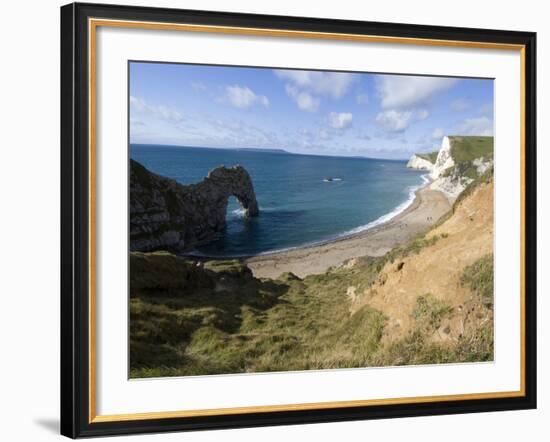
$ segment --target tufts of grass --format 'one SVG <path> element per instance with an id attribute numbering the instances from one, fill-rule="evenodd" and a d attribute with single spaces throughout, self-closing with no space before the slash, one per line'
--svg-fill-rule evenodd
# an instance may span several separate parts
<path id="1" fill-rule="evenodd" d="M 209 288 L 213 288 L 215 284 L 215 280 L 212 273 L 203 271 L 193 262 L 166 252 L 143 253 L 139 252 L 132 252 L 130 255 L 130 293 L 132 297 L 140 293 L 147 293 L 157 295 L 173 293 L 177 291 L 181 296 L 199 289 Z"/>
<path id="2" fill-rule="evenodd" d="M 494 140 L 492 136 L 450 136 L 451 148 L 451 154 L 455 163 L 458 164 L 469 162 L 479 157 L 489 158 L 493 158 L 493 148 Z"/>
<path id="3" fill-rule="evenodd" d="M 377 365 L 382 366 L 393 366 L 408 365 L 431 364 L 457 362 L 456 356 L 451 348 L 441 345 L 435 344 L 430 342 L 425 331 L 420 329 L 416 329 L 406 337 L 391 343 L 378 356 Z"/>
<path id="4" fill-rule="evenodd" d="M 353 285 L 358 294 L 371 286 L 386 263 L 416 253 L 444 238 L 443 234 L 428 238 L 422 235 L 378 258 L 367 257 L 356 259 L 354 266 L 336 268 L 324 274 L 299 278 L 289 273 L 276 280 L 254 278 L 249 269 L 238 260 L 198 262 L 165 253 L 131 254 L 130 347 L 130 377 L 134 378 L 359 367 L 488 360 L 492 359 L 492 321 L 474 330 L 452 345 L 432 343 L 430 338 L 444 317 L 453 313 L 450 307 L 428 294 L 419 297 L 413 314 L 418 325 L 409 336 L 387 344 L 382 341 L 387 319 L 381 312 L 366 305 L 351 315 L 347 289 Z M 484 294 L 487 263 L 481 263 L 465 270 L 464 283 Z"/>
<path id="5" fill-rule="evenodd" d="M 382 366 L 399 365 L 410 365 L 466 362 L 480 362 L 493 360 L 494 356 L 493 337 L 493 322 L 489 321 L 472 328 L 458 338 L 457 343 L 436 343 L 430 339 L 436 329 L 440 327 L 442 319 L 454 313 L 452 308 L 438 300 L 431 295 L 418 296 L 416 307 L 412 313 L 417 322 L 416 326 L 407 337 L 392 342 L 381 348 L 375 355 L 374 364 Z"/>
<path id="6" fill-rule="evenodd" d="M 476 177 L 459 195 L 453 204 L 452 211 L 454 213 L 459 204 L 466 198 L 473 193 L 476 188 L 483 184 L 487 184 L 492 182 L 494 174 L 494 167 L 490 167 L 486 172 L 481 175 Z"/>
<path id="7" fill-rule="evenodd" d="M 427 238 L 425 233 L 418 235 L 405 244 L 397 247 L 388 252 L 385 256 L 379 259 L 380 263 L 384 264 L 387 262 L 393 262 L 397 259 L 420 253 L 420 251 L 437 243 L 444 236 L 440 235 L 433 235 Z"/>
<path id="8" fill-rule="evenodd" d="M 494 278 L 494 264 L 493 254 L 488 254 L 478 260 L 471 265 L 465 268 L 464 272 L 461 277 L 461 284 L 464 286 L 468 286 L 479 298 L 482 303 L 487 306 L 492 306 L 493 302 Z"/>
<path id="9" fill-rule="evenodd" d="M 493 137 L 468 137 L 450 136 L 451 146 L 451 152 L 455 165 L 443 172 L 443 176 L 453 177 L 453 179 L 464 178 L 468 178 L 471 180 L 477 180 L 479 176 L 476 167 L 472 162 L 476 159 L 481 158 L 488 160 L 493 159 Z"/>
<path id="10" fill-rule="evenodd" d="M 432 294 L 428 293 L 418 297 L 417 300 L 416 305 L 412 313 L 413 318 L 419 323 L 432 329 L 438 329 L 443 318 L 451 314 L 453 310 L 450 306 L 437 299 Z"/>
<path id="11" fill-rule="evenodd" d="M 461 337 L 458 343 L 454 349 L 454 353 L 456 360 L 463 362 L 475 362 L 492 361 L 494 358 L 494 334 L 493 321 L 490 321 L 480 327 L 475 328 L 472 332 Z"/>
<path id="12" fill-rule="evenodd" d="M 346 321 L 338 331 L 337 336 L 337 345 L 345 345 L 351 343 L 356 343 L 359 345 L 354 345 L 357 353 L 362 353 L 365 360 L 370 355 L 374 354 L 378 349 L 383 332 L 387 319 L 381 312 L 368 306 L 364 306 L 352 315 L 350 319 Z"/>
<path id="13" fill-rule="evenodd" d="M 357 268 L 308 277 L 303 280 L 289 273 L 280 280 L 259 280 L 253 277 L 245 266 L 237 261 L 207 262 L 201 266 L 178 257 L 171 277 L 178 279 L 178 271 L 195 273 L 193 281 L 206 281 L 205 285 L 195 284 L 192 291 L 188 285 L 172 285 L 170 290 L 153 289 L 165 276 L 166 264 L 174 265 L 172 257 L 166 262 L 168 254 L 147 254 L 150 261 L 161 261 L 150 266 L 146 285 L 141 276 L 132 274 L 130 283 L 135 291 L 130 303 L 131 327 L 130 357 L 131 377 L 140 377 L 292 370 L 366 366 L 377 351 L 386 320 L 381 313 L 366 306 L 351 316 L 346 291 L 351 278 L 358 284 L 368 284 L 372 275 L 371 260 L 361 261 Z"/>

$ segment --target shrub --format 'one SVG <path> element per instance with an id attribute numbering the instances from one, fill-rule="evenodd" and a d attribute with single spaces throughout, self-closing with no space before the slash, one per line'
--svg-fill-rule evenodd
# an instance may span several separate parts
<path id="1" fill-rule="evenodd" d="M 489 306 L 493 304 L 494 277 L 493 254 L 488 254 L 478 260 L 469 266 L 465 268 L 464 272 L 461 277 L 461 284 L 464 286 L 468 286 L 480 299 L 484 305 Z"/>

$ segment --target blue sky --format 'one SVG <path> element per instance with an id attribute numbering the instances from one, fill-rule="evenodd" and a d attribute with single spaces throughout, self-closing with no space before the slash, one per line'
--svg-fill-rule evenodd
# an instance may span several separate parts
<path id="1" fill-rule="evenodd" d="M 284 149 L 294 153 L 404 159 L 416 152 L 426 152 L 438 149 L 443 135 L 493 135 L 493 80 L 338 72 L 131 62 L 130 67 L 130 142 L 137 143 L 229 148 L 242 147 Z"/>

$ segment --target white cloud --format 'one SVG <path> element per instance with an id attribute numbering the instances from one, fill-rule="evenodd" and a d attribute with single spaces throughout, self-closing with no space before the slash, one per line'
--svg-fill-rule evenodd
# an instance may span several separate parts
<path id="1" fill-rule="evenodd" d="M 437 140 L 441 139 L 444 135 L 443 129 L 439 128 L 436 128 L 432 133 L 432 139 Z"/>
<path id="2" fill-rule="evenodd" d="M 375 120 L 378 125 L 388 132 L 402 132 L 407 129 L 412 122 L 426 119 L 430 113 L 424 109 L 414 111 L 412 110 L 404 110 L 404 111 L 392 109 L 390 110 L 386 110 L 381 112 L 377 115 Z"/>
<path id="3" fill-rule="evenodd" d="M 130 96 L 130 109 L 141 113 L 147 113 L 167 121 L 180 122 L 184 119 L 183 114 L 171 107 L 163 105 L 152 105 L 148 103 L 143 99 L 135 96 Z"/>
<path id="4" fill-rule="evenodd" d="M 451 78 L 429 77 L 397 76 L 387 75 L 380 75 L 376 77 L 376 88 L 381 100 L 381 107 L 384 109 L 406 109 L 416 107 L 426 103 L 437 93 L 450 88 L 455 84 L 457 80 Z"/>
<path id="5" fill-rule="evenodd" d="M 337 129 L 344 129 L 350 126 L 352 124 L 353 114 L 348 112 L 346 113 L 341 113 L 331 112 L 329 115 L 329 123 L 332 128 Z"/>
<path id="6" fill-rule="evenodd" d="M 405 130 L 409 125 L 412 118 L 413 113 L 410 111 L 404 111 L 402 112 L 394 110 L 387 110 L 379 113 L 375 120 L 377 124 L 387 131 L 392 132 L 400 132 Z"/>
<path id="7" fill-rule="evenodd" d="M 354 75 L 350 73 L 328 72 L 311 71 L 289 70 L 274 70 L 275 75 L 280 78 L 290 81 L 293 85 L 306 90 L 312 93 L 333 98 L 339 98 L 346 94 L 355 79 Z"/>
<path id="8" fill-rule="evenodd" d="M 199 142 L 203 145 L 214 147 L 219 146 L 229 146 L 234 147 L 238 146 L 245 147 L 278 147 L 282 144 L 278 134 L 276 132 L 254 125 L 242 120 L 219 118 L 214 119 L 208 119 L 202 122 L 201 133 L 199 137 Z"/>
<path id="9" fill-rule="evenodd" d="M 493 103 L 484 103 L 479 109 L 479 113 L 482 114 L 492 114 L 493 110 Z"/>
<path id="10" fill-rule="evenodd" d="M 307 92 L 301 91 L 297 88 L 289 84 L 287 84 L 285 89 L 287 93 L 296 103 L 299 109 L 310 112 L 314 112 L 318 110 L 320 103 L 320 99 L 316 98 Z"/>
<path id="11" fill-rule="evenodd" d="M 183 118 L 182 114 L 176 110 L 167 106 L 161 105 L 157 105 L 159 106 L 155 106 L 155 112 L 163 118 L 163 119 L 168 120 L 177 121 L 181 121 Z"/>
<path id="12" fill-rule="evenodd" d="M 414 114 L 415 120 L 420 121 L 420 120 L 424 120 L 429 116 L 429 112 L 425 109 L 419 109 L 421 110 L 417 110 Z"/>
<path id="13" fill-rule="evenodd" d="M 234 85 L 232 86 L 227 86 L 225 90 L 226 94 L 225 96 L 228 101 L 235 107 L 245 109 L 257 104 L 265 107 L 269 107 L 269 101 L 266 96 L 260 95 L 255 94 L 252 90 L 245 86 Z"/>
<path id="14" fill-rule="evenodd" d="M 363 105 L 368 104 L 369 100 L 369 98 L 367 94 L 365 93 L 361 93 L 356 96 L 356 100 L 357 104 Z"/>
<path id="15" fill-rule="evenodd" d="M 489 136 L 493 136 L 493 121 L 487 117 L 483 116 L 478 118 L 470 118 L 466 119 L 458 126 L 457 131 L 457 135 L 466 135 Z"/>
<path id="16" fill-rule="evenodd" d="M 146 108 L 146 104 L 144 100 L 140 98 L 132 96 L 131 95 L 129 99 L 130 101 L 130 106 L 134 109 L 138 111 L 144 111 Z"/>
<path id="17" fill-rule="evenodd" d="M 469 99 L 465 98 L 462 98 L 454 100 L 450 103 L 450 109 L 456 112 L 462 112 L 470 108 L 471 107 L 471 103 Z"/>

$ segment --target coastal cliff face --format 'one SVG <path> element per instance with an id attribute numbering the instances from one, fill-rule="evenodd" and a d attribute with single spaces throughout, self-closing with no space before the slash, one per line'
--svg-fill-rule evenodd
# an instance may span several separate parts
<path id="1" fill-rule="evenodd" d="M 408 160 L 407 167 L 422 170 L 426 170 L 431 172 L 433 170 L 434 164 L 427 160 L 415 154 Z"/>
<path id="2" fill-rule="evenodd" d="M 429 169 L 417 159 L 423 160 L 422 156 L 427 154 L 416 154 L 411 157 L 407 166 L 412 168 L 429 170 L 431 182 L 430 188 L 444 193 L 450 200 L 455 199 L 476 178 L 492 167 L 493 163 L 493 137 L 457 136 L 445 136 L 442 140 L 441 147 L 434 162 Z"/>
<path id="3" fill-rule="evenodd" d="M 442 140 L 441 148 L 440 149 L 430 177 L 435 180 L 441 176 L 444 171 L 454 166 L 455 164 L 453 158 L 451 154 L 451 144 L 449 136 L 445 136 Z"/>
<path id="4" fill-rule="evenodd" d="M 489 170 L 482 176 L 475 180 L 456 202 L 446 217 L 430 230 L 396 247 L 382 257 L 365 256 L 354 258 L 319 275 L 311 274 L 302 278 L 288 271 L 273 279 L 255 277 L 245 263 L 239 260 L 198 261 L 164 252 L 130 253 L 130 378 L 322 369 L 493 361 L 493 172 Z M 325 259 L 320 255 L 306 259 Z"/>
<path id="5" fill-rule="evenodd" d="M 251 217 L 258 215 L 259 210 L 251 178 L 246 170 L 240 166 L 228 168 L 222 166 L 213 170 L 198 184 L 182 185 L 171 179 L 154 174 L 134 160 L 130 160 L 130 250 L 144 252 L 158 250 L 177 252 L 188 251 L 198 244 L 210 241 L 225 228 L 227 204 L 230 196 L 235 196 L 245 210 L 245 215 Z"/>
<path id="6" fill-rule="evenodd" d="M 493 194 L 494 188 L 492 174 L 491 169 L 475 181 L 454 205 L 448 217 L 422 238 L 415 253 L 405 254 L 393 259 L 388 259 L 373 283 L 361 292 L 354 287 L 353 312 L 367 305 L 381 311 L 388 319 L 382 340 L 388 342 L 406 339 L 415 331 L 422 334 L 425 342 L 445 344 L 451 347 L 464 340 L 465 336 L 483 339 L 488 343 L 492 343 L 493 247 Z M 429 324 L 423 322 L 428 318 Z"/>

